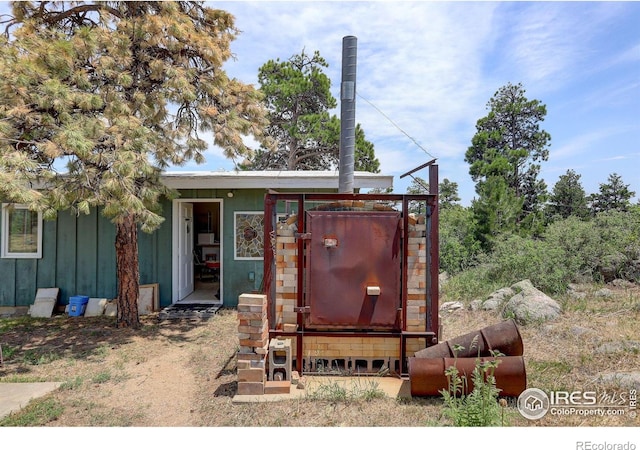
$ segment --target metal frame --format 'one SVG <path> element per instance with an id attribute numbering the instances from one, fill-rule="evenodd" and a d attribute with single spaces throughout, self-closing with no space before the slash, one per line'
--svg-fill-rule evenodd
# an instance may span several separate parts
<path id="1" fill-rule="evenodd" d="M 379 194 L 323 193 L 281 193 L 270 191 L 265 195 L 264 210 L 264 239 L 265 243 L 264 264 L 264 292 L 267 296 L 269 325 L 275 323 L 276 312 L 275 293 L 275 260 L 274 249 L 276 234 L 278 201 L 287 201 L 297 203 L 298 230 L 302 233 L 305 229 L 305 202 L 314 201 L 323 201 L 376 200 L 394 202 L 399 202 L 403 205 L 401 213 L 403 223 L 401 273 L 401 296 L 402 322 L 400 330 L 376 331 L 304 330 L 304 242 L 300 233 L 296 234 L 298 247 L 296 308 L 298 331 L 290 332 L 269 328 L 269 339 L 278 336 L 296 337 L 296 370 L 302 374 L 303 352 L 303 341 L 305 336 L 364 337 L 399 337 L 399 350 L 402 374 L 408 374 L 406 351 L 406 340 L 412 338 L 425 338 L 427 347 L 438 343 L 439 316 L 438 281 L 439 268 L 438 221 L 438 178 L 437 165 L 431 164 L 429 168 L 430 193 L 425 195 Z M 425 201 L 427 206 L 427 269 L 425 279 L 427 290 L 427 316 L 424 330 L 416 332 L 406 330 L 407 314 L 407 289 L 408 275 L 407 271 L 408 243 L 406 232 L 409 228 L 409 219 L 408 206 L 410 201 Z"/>

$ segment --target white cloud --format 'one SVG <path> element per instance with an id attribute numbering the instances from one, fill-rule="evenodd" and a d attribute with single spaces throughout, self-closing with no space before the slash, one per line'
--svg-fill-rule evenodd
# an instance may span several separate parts
<path id="1" fill-rule="evenodd" d="M 555 130 L 551 143 L 562 142 L 560 147 L 551 149 L 552 161 L 569 161 L 573 158 L 588 158 L 592 151 L 616 133 L 615 126 L 629 126 L 630 115 L 620 115 L 629 104 L 623 100 L 638 94 L 635 83 L 619 83 L 619 74 L 592 80 L 588 77 L 615 65 L 615 69 L 635 61 L 636 43 L 631 42 L 612 53 L 606 46 L 607 39 L 636 7 L 609 3 L 539 2 L 325 2 L 215 2 L 216 7 L 229 8 L 236 17 L 236 24 L 244 33 L 233 46 L 244 71 L 241 80 L 254 80 L 259 66 L 269 59 L 286 59 L 304 48 L 310 52 L 317 49 L 330 65 L 325 72 L 332 80 L 332 93 L 339 100 L 343 36 L 352 35 L 358 38 L 357 93 L 356 121 L 361 124 L 368 139 L 374 142 L 383 173 L 399 175 L 431 159 L 412 139 L 438 159 L 442 173 L 451 173 L 451 181 L 460 181 L 460 192 L 472 192 L 464 155 L 474 133 L 476 121 L 487 114 L 486 103 L 498 88 L 508 82 L 522 82 L 530 99 L 539 99 L 548 106 L 550 123 L 545 123 L 542 128 Z M 603 104 L 608 108 L 606 118 L 596 118 Z M 571 121 L 584 120 L 583 128 Z"/>

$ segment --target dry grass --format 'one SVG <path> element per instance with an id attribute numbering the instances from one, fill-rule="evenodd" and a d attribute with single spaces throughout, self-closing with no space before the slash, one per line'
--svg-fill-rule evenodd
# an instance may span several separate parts
<path id="1" fill-rule="evenodd" d="M 0 382 L 61 381 L 64 385 L 49 396 L 31 403 L 47 402 L 55 413 L 34 418 L 28 425 L 55 427 L 75 426 L 236 427 L 399 427 L 449 426 L 442 415 L 443 405 L 441 398 L 393 399 L 389 398 L 357 399 L 335 397 L 321 400 L 308 397 L 275 403 L 240 404 L 232 401 L 237 389 L 235 353 L 237 346 L 235 309 L 223 310 L 207 321 L 158 321 L 156 315 L 142 317 L 144 327 L 138 331 L 115 329 L 110 318 L 57 317 L 50 319 L 0 319 L 0 338 L 5 354 L 5 363 L 0 369 Z M 560 319 L 551 323 L 521 327 L 524 344 L 528 386 L 548 390 L 560 389 L 622 391 L 618 386 L 602 384 L 598 376 L 611 371 L 640 371 L 640 354 L 630 350 L 601 354 L 595 351 L 603 343 L 630 340 L 640 341 L 640 288 L 615 288 L 614 298 L 602 299 L 590 294 L 583 300 L 562 299 L 566 311 Z M 536 422 L 525 420 L 511 404 L 506 410 L 506 421 L 513 426 L 637 426 L 640 422 L 627 416 L 613 417 L 547 416 Z M 501 321 L 492 313 L 461 310 L 444 315 L 444 339 L 448 339 Z M 34 404 L 0 423 L 15 426 L 18 418 L 27 414 Z"/>

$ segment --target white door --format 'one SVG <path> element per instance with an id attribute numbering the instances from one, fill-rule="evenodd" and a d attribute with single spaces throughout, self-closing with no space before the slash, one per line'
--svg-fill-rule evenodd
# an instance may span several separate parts
<path id="1" fill-rule="evenodd" d="M 193 228 L 194 230 L 193 209 L 193 204 L 180 202 L 178 222 L 179 229 L 178 246 L 178 300 L 181 300 L 193 292 L 194 288 L 194 258 L 193 254 L 194 246 Z"/>

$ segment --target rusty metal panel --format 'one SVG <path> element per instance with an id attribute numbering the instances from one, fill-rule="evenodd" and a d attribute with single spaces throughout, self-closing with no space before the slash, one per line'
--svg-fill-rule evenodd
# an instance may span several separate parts
<path id="1" fill-rule="evenodd" d="M 309 314 L 306 314 L 305 326 L 309 328 L 346 329 L 396 329 L 400 327 L 398 311 L 401 305 L 400 275 L 401 251 L 401 214 L 396 211 L 307 211 L 307 231 L 312 236 L 306 243 L 306 286 L 305 305 L 309 306 Z"/>

